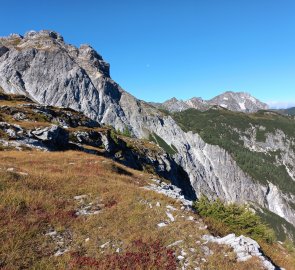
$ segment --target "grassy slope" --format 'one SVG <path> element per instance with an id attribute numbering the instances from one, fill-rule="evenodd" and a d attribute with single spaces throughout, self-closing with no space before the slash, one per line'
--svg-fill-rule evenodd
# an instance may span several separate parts
<path id="1" fill-rule="evenodd" d="M 192 109 L 190 109 L 173 115 L 174 118 L 184 130 L 196 132 L 208 143 L 220 146 L 228 151 L 233 157 L 241 168 L 252 177 L 263 184 L 267 184 L 267 180 L 278 186 L 283 192 L 295 194 L 295 184 L 286 171 L 285 167 L 274 165 L 275 156 L 281 154 L 276 152 L 271 155 L 251 151 L 245 148 L 242 141 L 239 138 L 239 134 L 233 129 L 235 128 L 243 132 L 252 126 L 264 126 L 266 130 L 258 132 L 258 139 L 265 140 L 265 133 L 270 132 L 274 132 L 276 128 L 283 130 L 286 135 L 295 139 L 295 121 L 276 113 L 263 112 L 259 112 L 255 114 L 246 114 L 233 112 L 226 110 L 210 110 L 202 112 Z"/>
<path id="2" fill-rule="evenodd" d="M 200 245 L 195 244 L 206 231 L 198 229 L 203 224 L 189 221 L 181 215 L 188 215 L 181 210 L 178 203 L 162 195 L 142 189 L 150 175 L 137 171 L 131 170 L 103 157 L 73 151 L 49 153 L 31 151 L 27 152 L 15 152 L 0 152 L 0 263 L 2 267 L 9 269 L 65 269 L 68 265 L 74 269 L 109 269 L 109 265 L 113 263 L 112 269 L 116 269 L 116 264 L 127 265 L 131 261 L 135 266 L 132 256 L 142 257 L 147 251 L 149 255 L 156 250 L 159 259 L 153 261 L 148 254 L 149 261 L 145 269 L 174 269 L 173 263 L 177 263 L 175 258 L 166 246 L 178 240 L 185 240 L 179 247 L 172 247 L 172 251 L 179 255 L 181 247 L 188 253 L 190 247 L 194 247 L 196 251 L 191 254 L 191 262 L 196 261 L 202 265 L 202 269 L 234 269 L 260 269 L 258 262 L 254 259 L 244 263 L 236 263 L 233 254 L 225 248 L 214 245 L 210 247 L 214 252 L 213 256 L 206 257 L 206 262 L 200 261 L 203 256 Z M 79 208 L 79 203 L 72 197 L 87 193 L 87 203 L 92 202 L 103 205 L 100 214 L 89 216 L 74 216 L 75 209 Z M 69 235 L 64 241 L 68 243 L 69 251 L 62 256 L 56 257 L 52 256 L 56 250 L 56 243 L 49 237 L 44 234 L 53 228 L 60 234 Z M 174 214 L 176 221 L 163 228 L 158 228 L 157 224 L 167 219 L 165 212 L 167 204 L 172 205 L 178 209 Z M 104 249 L 99 246 L 110 241 Z M 11 167 L 15 169 L 13 173 L 6 170 Z M 160 208 L 155 206 L 156 202 L 161 202 Z M 116 252 L 118 248 L 122 249 L 118 256 Z M 224 257 L 223 252 L 227 252 L 230 256 Z M 142 269 L 140 262 L 138 267 L 133 269 Z M 18 172 L 23 172 L 29 175 L 23 175 Z M 170 262 L 170 268 L 166 265 Z M 146 244 L 142 246 L 141 241 Z"/>

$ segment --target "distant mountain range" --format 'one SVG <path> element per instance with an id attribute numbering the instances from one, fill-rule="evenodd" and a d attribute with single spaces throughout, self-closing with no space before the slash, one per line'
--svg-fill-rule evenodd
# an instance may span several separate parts
<path id="1" fill-rule="evenodd" d="M 276 110 L 278 112 L 285 115 L 295 115 L 295 107 L 291 107 L 291 108 L 284 109 L 280 109 Z"/>
<path id="2" fill-rule="evenodd" d="M 260 101 L 252 96 L 248 93 L 242 92 L 236 92 L 228 91 L 215 97 L 210 100 L 205 100 L 199 97 L 194 97 L 190 99 L 185 101 L 176 99 L 175 97 L 168 100 L 162 103 L 157 103 L 151 102 L 152 105 L 158 108 L 164 109 L 173 112 L 180 112 L 190 108 L 192 108 L 203 111 L 207 110 L 214 106 L 218 106 L 232 111 L 236 111 L 250 113 L 256 112 L 260 110 L 265 110 L 269 109 L 268 105 Z"/>

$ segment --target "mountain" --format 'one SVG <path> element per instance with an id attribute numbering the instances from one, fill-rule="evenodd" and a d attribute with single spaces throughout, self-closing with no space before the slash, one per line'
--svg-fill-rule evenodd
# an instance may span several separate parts
<path id="1" fill-rule="evenodd" d="M 121 269 L 127 266 L 131 269 L 162 269 L 197 268 L 206 269 L 210 266 L 219 269 L 226 265 L 228 270 L 263 269 L 273 270 L 276 263 L 289 269 L 293 263 L 292 254 L 280 243 L 274 242 L 273 232 L 261 222 L 259 217 L 242 206 L 226 206 L 220 202 L 210 203 L 202 198 L 195 206 L 188 198 L 193 199 L 193 191 L 187 175 L 173 160 L 171 156 L 153 142 L 160 139 L 155 133 L 151 142 L 131 137 L 128 132 L 121 133 L 108 126 L 104 126 L 71 109 L 41 105 L 22 95 L 0 93 L 0 208 L 1 214 L 0 249 L 1 267 L 16 269 L 45 269 L 67 268 L 69 264 L 72 269 L 80 268 L 103 269 Z M 228 216 L 234 218 L 228 224 L 209 214 L 225 208 Z M 213 236 L 210 232 L 226 235 L 224 228 L 237 234 L 229 234 L 221 238 Z M 262 243 L 265 254 L 261 252 L 261 248 L 255 240 Z M 232 247 L 233 251 L 224 245 L 217 244 L 226 244 Z M 247 219 L 243 221 L 239 220 L 245 215 Z"/>
<path id="2" fill-rule="evenodd" d="M 284 109 L 278 109 L 274 111 L 276 111 L 285 115 L 293 115 L 294 117 L 295 113 L 295 107 L 290 107 L 292 108 Z"/>
<path id="3" fill-rule="evenodd" d="M 189 100 L 185 101 L 179 100 L 174 97 L 162 103 L 158 103 L 150 102 L 151 105 L 157 108 L 166 110 L 170 112 L 177 112 L 189 109 L 190 108 L 194 108 L 200 110 L 206 110 L 210 108 L 210 105 L 205 101 L 200 98 L 193 98 Z"/>
<path id="4" fill-rule="evenodd" d="M 161 109 L 167 110 L 171 112 L 180 111 L 188 109 L 189 107 L 184 101 L 176 99 L 174 96 L 173 98 L 172 98 L 168 100 L 163 103 L 158 103 L 150 102 L 150 104 L 158 108 L 163 108 Z"/>
<path id="5" fill-rule="evenodd" d="M 126 133 L 135 138 L 152 141 L 162 147 L 169 154 L 169 163 L 166 158 L 158 162 L 158 171 L 174 171 L 179 169 L 184 173 L 176 179 L 183 189 L 192 189 L 191 199 L 205 195 L 212 200 L 218 198 L 226 202 L 250 203 L 265 213 L 269 211 L 276 216 L 271 219 L 281 218 L 288 224 L 295 227 L 294 185 L 293 150 L 294 140 L 293 133 L 288 131 L 292 126 L 288 124 L 286 128 L 273 126 L 270 131 L 264 122 L 260 124 L 254 130 L 244 117 L 245 114 L 234 112 L 234 117 L 230 118 L 233 123 L 223 123 L 228 125 L 226 133 L 217 135 L 218 130 L 213 127 L 223 128 L 214 121 L 214 115 L 207 118 L 208 124 L 212 123 L 212 129 L 206 128 L 206 136 L 210 137 L 213 131 L 212 137 L 235 136 L 240 137 L 232 141 L 234 145 L 242 140 L 243 148 L 251 158 L 249 151 L 267 152 L 276 151 L 281 152 L 272 161 L 274 173 L 278 171 L 285 177 L 283 185 L 276 181 L 269 175 L 260 181 L 244 167 L 236 155 L 224 145 L 214 140 L 206 140 L 202 131 L 194 126 L 197 119 L 194 115 L 189 115 L 188 122 L 190 126 L 185 125 L 179 118 L 134 97 L 120 87 L 110 76 L 109 66 L 97 52 L 88 45 L 83 45 L 77 48 L 64 42 L 61 35 L 52 31 L 43 31 L 37 32 L 31 31 L 24 36 L 14 35 L 0 39 L 0 86 L 6 94 L 22 94 L 39 104 L 72 109 L 83 114 L 103 126 L 111 126 L 119 132 Z M 267 107 L 245 93 L 236 94 L 228 92 L 221 96 L 217 97 L 207 103 L 211 106 L 224 104 L 231 108 L 242 110 L 249 112 Z M 236 122 L 242 122 L 246 120 L 246 131 L 236 133 Z M 258 160 L 263 163 L 268 154 L 257 155 L 249 163 L 251 167 Z M 193 99 L 189 104 L 196 106 L 208 106 L 200 99 Z M 262 118 L 277 117 L 271 111 L 264 115 L 257 115 Z M 262 142 L 256 139 L 255 134 L 266 136 L 266 141 Z M 284 188 L 287 181 L 290 189 Z M 267 125 L 271 125 L 271 121 L 266 121 Z M 268 130 L 264 135 L 263 130 Z"/>
<path id="6" fill-rule="evenodd" d="M 266 198 L 268 200 L 273 200 L 275 190 L 281 190 L 283 193 L 288 194 L 291 204 L 295 194 L 295 123 L 293 118 L 269 111 L 261 111 L 251 114 L 238 113 L 226 110 L 218 111 L 213 109 L 203 112 L 194 109 L 190 109 L 185 111 L 174 114 L 174 118 L 181 127 L 187 131 L 192 131 L 200 135 L 205 142 L 211 145 L 217 145 L 224 149 L 232 156 L 239 167 L 245 174 L 245 178 L 249 176 L 257 182 L 269 187 Z M 278 230 L 282 233 L 288 225 L 284 225 Z M 282 224 L 282 220 L 276 226 L 278 229 Z M 280 202 L 280 204 L 285 204 L 285 199 Z M 293 237 L 295 231 L 291 229 Z M 224 176 L 225 179 L 231 176 Z"/>
<path id="7" fill-rule="evenodd" d="M 232 111 L 248 112 L 249 113 L 256 112 L 259 110 L 264 110 L 268 109 L 268 108 L 267 104 L 263 103 L 250 95 L 250 94 L 242 92 L 230 92 L 230 91 L 222 94 L 213 98 L 213 99 L 209 100 L 209 104 L 216 105 L 226 108 Z"/>
<path id="8" fill-rule="evenodd" d="M 210 100 L 204 100 L 201 98 L 197 98 L 195 97 L 185 101 L 179 100 L 173 98 L 162 103 L 149 103 L 158 108 L 162 108 L 171 112 L 179 112 L 185 110 L 189 108 L 193 108 L 201 111 L 205 111 L 214 106 L 218 106 L 232 111 L 241 112 L 251 113 L 256 112 L 260 110 L 267 110 L 268 108 L 267 104 L 264 103 L 251 96 L 250 94 L 242 92 L 233 92 L 229 91 L 224 93 L 217 96 Z"/>

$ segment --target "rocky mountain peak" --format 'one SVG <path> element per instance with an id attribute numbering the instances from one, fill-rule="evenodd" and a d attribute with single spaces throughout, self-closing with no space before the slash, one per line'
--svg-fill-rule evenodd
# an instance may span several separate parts
<path id="1" fill-rule="evenodd" d="M 165 107 L 163 108 L 173 112 L 185 110 L 189 108 L 189 107 L 184 101 L 176 99 L 174 96 L 173 98 L 172 98 L 168 100 L 163 103 L 162 102 L 162 107 Z"/>
<path id="2" fill-rule="evenodd" d="M 49 30 L 45 30 L 37 31 L 32 30 L 28 32 L 24 35 L 25 40 L 26 39 L 34 39 L 51 38 L 60 41 L 64 41 L 63 37 L 58 33 L 54 31 Z"/>
<path id="3" fill-rule="evenodd" d="M 7 37 L 1 37 L 0 40 L 0 46 L 5 46 L 12 49 L 13 48 L 20 50 L 23 49 L 35 48 L 38 49 L 51 49 L 56 48 L 57 45 L 60 45 L 57 47 L 64 45 L 64 40 L 62 36 L 58 33 L 54 31 L 49 30 L 45 30 L 37 31 L 32 30 L 28 32 L 23 36 L 18 34 L 12 34 Z"/>
<path id="4" fill-rule="evenodd" d="M 228 91 L 224 93 L 219 95 L 208 101 L 209 105 L 217 105 L 230 110 L 235 111 L 246 112 L 250 113 L 255 112 L 259 110 L 264 110 L 268 109 L 268 105 L 264 103 L 255 98 L 248 93 L 246 92 L 238 92 Z"/>
<path id="5" fill-rule="evenodd" d="M 167 102 L 178 102 L 179 101 L 176 97 L 172 97 L 172 98 L 166 101 Z"/>
<path id="6" fill-rule="evenodd" d="M 215 97 L 210 100 L 204 100 L 200 97 L 194 97 L 186 101 L 178 100 L 175 98 L 170 99 L 160 104 L 156 104 L 156 107 L 162 107 L 169 111 L 173 112 L 177 112 L 185 110 L 189 108 L 193 108 L 199 110 L 204 111 L 217 106 L 233 111 L 245 112 L 249 113 L 256 112 L 259 110 L 264 110 L 268 109 L 268 105 L 264 103 L 253 97 L 249 93 L 243 92 L 239 92 L 227 91 Z"/>
<path id="7" fill-rule="evenodd" d="M 98 84 L 103 83 L 96 81 L 100 78 L 109 78 L 109 64 L 105 62 L 101 56 L 90 45 L 82 45 L 78 48 L 72 45 L 65 43 L 62 35 L 54 31 L 45 30 L 39 31 L 29 31 L 23 36 L 16 34 L 0 38 L 0 85 L 7 93 L 13 93 L 24 94 L 41 103 L 48 103 L 60 106 L 68 106 L 67 101 L 71 103 L 73 109 L 79 110 L 83 107 L 87 107 L 90 101 L 94 99 L 98 94 L 95 89 Z M 84 100 L 83 105 L 79 104 L 73 105 L 75 102 L 80 102 Z M 79 87 L 80 84 L 84 86 Z"/>
<path id="8" fill-rule="evenodd" d="M 199 110 L 204 111 L 210 108 L 210 107 L 205 100 L 204 100 L 200 97 L 194 97 L 184 102 L 191 108 L 194 108 Z"/>
<path id="9" fill-rule="evenodd" d="M 196 102 L 206 102 L 200 97 L 194 97 L 190 99 L 189 100 L 189 101 Z"/>

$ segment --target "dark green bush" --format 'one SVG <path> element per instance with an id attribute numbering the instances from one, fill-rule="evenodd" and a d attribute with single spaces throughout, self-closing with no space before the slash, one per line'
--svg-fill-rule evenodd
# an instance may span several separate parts
<path id="1" fill-rule="evenodd" d="M 230 233 L 234 233 L 238 235 L 245 235 L 250 237 L 258 241 L 260 240 L 265 241 L 269 243 L 273 242 L 275 238 L 274 233 L 269 227 L 262 222 L 259 216 L 254 213 L 245 206 L 234 204 L 230 204 L 226 205 L 219 199 L 211 202 L 203 195 L 199 200 L 194 203 L 194 207 L 201 217 L 205 218 L 208 225 L 212 232 L 216 234 L 223 235 Z"/>

